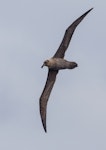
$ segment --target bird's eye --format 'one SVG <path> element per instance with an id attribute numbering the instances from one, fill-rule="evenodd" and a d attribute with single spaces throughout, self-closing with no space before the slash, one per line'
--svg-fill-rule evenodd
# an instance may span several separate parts
<path id="1" fill-rule="evenodd" d="M 47 60 L 43 63 L 47 64 L 49 61 L 50 60 Z"/>
<path id="2" fill-rule="evenodd" d="M 47 64 L 47 61 L 45 61 L 44 64 Z"/>

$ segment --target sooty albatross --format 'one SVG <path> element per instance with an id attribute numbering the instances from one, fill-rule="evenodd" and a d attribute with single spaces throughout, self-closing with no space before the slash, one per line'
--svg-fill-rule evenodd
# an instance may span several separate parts
<path id="1" fill-rule="evenodd" d="M 66 30 L 62 41 L 58 49 L 52 58 L 49 59 L 45 61 L 44 62 L 42 66 L 43 69 L 43 66 L 47 66 L 48 68 L 48 74 L 46 83 L 44 89 L 42 93 L 39 101 L 40 111 L 41 118 L 42 122 L 45 132 L 47 132 L 46 125 L 46 117 L 47 103 L 51 92 L 56 79 L 56 76 L 59 71 L 59 70 L 64 69 L 73 69 L 78 66 L 76 62 L 71 62 L 64 59 L 64 56 L 66 51 L 68 47 L 73 34 L 75 30 L 78 25 L 84 18 L 93 8 L 92 8 L 86 12 L 72 23 Z"/>

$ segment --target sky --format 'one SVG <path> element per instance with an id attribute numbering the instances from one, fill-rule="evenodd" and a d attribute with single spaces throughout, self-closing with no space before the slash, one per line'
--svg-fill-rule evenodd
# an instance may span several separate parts
<path id="1" fill-rule="evenodd" d="M 106 11 L 106 0 L 99 1 L 67 0 L 46 0 L 42 1 L 28 0 L 5 0 L 0 2 L 0 150 L 24 150 L 40 150 L 44 149 L 49 150 L 63 150 L 67 149 L 78 150 L 106 150 L 106 74 L 106 66 L 105 68 L 106 60 L 106 21 L 105 17 Z M 72 70 L 64 70 L 59 72 L 58 76 L 49 100 L 47 110 L 47 133 L 44 132 L 41 121 L 39 111 L 39 98 L 43 89 L 47 76 L 47 67 L 41 68 L 43 61 L 53 56 L 59 46 L 67 27 L 77 18 L 92 7 L 94 8 L 84 19 L 77 28 L 74 34 L 70 45 L 64 58 L 70 61 L 74 61 L 78 63 L 78 67 Z"/>

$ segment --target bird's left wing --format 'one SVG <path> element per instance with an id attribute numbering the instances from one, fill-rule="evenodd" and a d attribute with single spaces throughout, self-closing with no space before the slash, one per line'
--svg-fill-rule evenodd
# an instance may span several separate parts
<path id="1" fill-rule="evenodd" d="M 65 54 L 65 50 L 66 51 L 68 47 L 73 34 L 75 30 L 78 25 L 84 18 L 93 8 L 92 8 L 86 12 L 72 23 L 66 30 L 62 41 L 57 51 L 53 57 L 56 58 L 63 58 Z"/>
<path id="2" fill-rule="evenodd" d="M 47 132 L 46 127 L 46 117 L 47 103 L 51 92 L 56 79 L 56 76 L 58 72 L 58 70 L 50 70 L 49 68 L 47 80 L 43 91 L 41 95 L 39 103 L 41 104 L 39 104 L 40 108 L 40 113 L 42 122 L 45 132 Z"/>

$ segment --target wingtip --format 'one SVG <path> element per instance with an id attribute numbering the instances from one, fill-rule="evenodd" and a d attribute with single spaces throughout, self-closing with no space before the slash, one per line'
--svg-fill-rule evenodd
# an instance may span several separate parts
<path id="1" fill-rule="evenodd" d="M 42 122 L 45 133 L 47 133 L 47 129 L 45 124 L 43 123 L 45 122 Z"/>
<path id="2" fill-rule="evenodd" d="M 89 11 L 93 10 L 94 8 L 93 6 Z"/>
<path id="3" fill-rule="evenodd" d="M 47 131 L 48 130 L 44 129 L 45 133 L 47 133 Z"/>
<path id="4" fill-rule="evenodd" d="M 94 9 L 93 7 L 86 12 L 85 11 L 86 16 L 90 11 Z"/>

